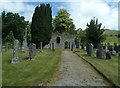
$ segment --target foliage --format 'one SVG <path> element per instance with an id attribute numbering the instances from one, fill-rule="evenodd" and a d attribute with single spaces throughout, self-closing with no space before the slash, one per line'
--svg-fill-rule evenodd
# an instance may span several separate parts
<path id="1" fill-rule="evenodd" d="M 12 31 L 15 39 L 18 39 L 21 44 L 23 40 L 23 38 L 24 30 L 26 26 L 27 22 L 26 20 L 25 22 L 25 19 L 22 15 L 21 17 L 18 13 L 14 13 L 10 12 L 6 13 L 5 12 L 4 10 L 2 13 L 2 34 L 3 42 L 4 42 L 7 36 L 8 34 L 9 36 L 10 31 Z"/>
<path id="2" fill-rule="evenodd" d="M 86 32 L 87 42 L 90 43 L 91 43 L 95 46 L 93 47 L 97 47 L 98 43 L 101 43 L 104 39 L 105 37 L 103 35 L 104 31 L 105 31 L 103 27 L 101 30 L 102 23 L 98 24 L 98 20 L 97 18 L 95 22 L 95 16 L 92 20 L 91 18 L 90 24 L 87 23 L 87 27 Z"/>
<path id="3" fill-rule="evenodd" d="M 37 6 L 35 9 L 32 19 L 31 29 L 32 41 L 34 43 L 37 45 L 37 49 L 40 42 L 44 43 L 43 44 L 43 46 L 44 46 L 49 43 L 49 42 L 51 38 L 53 26 L 52 28 L 52 13 L 51 9 L 50 4 L 45 4 L 47 5 L 43 4 L 40 4 L 42 5 Z"/>
<path id="4" fill-rule="evenodd" d="M 73 22 L 73 19 L 70 18 L 70 14 L 66 11 L 68 10 L 62 9 L 61 9 L 57 12 L 57 16 L 53 19 L 53 24 L 55 29 L 54 30 L 55 33 L 56 31 L 62 34 L 62 33 L 75 34 L 75 29 L 74 31 L 75 27 L 75 26 Z"/>

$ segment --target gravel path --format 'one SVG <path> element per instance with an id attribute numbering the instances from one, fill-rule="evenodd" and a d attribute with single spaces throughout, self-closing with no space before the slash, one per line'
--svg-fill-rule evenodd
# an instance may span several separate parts
<path id="1" fill-rule="evenodd" d="M 62 54 L 62 60 L 59 66 L 58 73 L 55 73 L 58 75 L 54 77 L 51 83 L 47 84 L 50 86 L 109 86 L 109 83 L 106 81 L 104 79 L 99 73 L 98 75 L 98 72 L 92 68 L 89 64 L 84 61 L 79 57 L 71 51 L 63 51 Z"/>

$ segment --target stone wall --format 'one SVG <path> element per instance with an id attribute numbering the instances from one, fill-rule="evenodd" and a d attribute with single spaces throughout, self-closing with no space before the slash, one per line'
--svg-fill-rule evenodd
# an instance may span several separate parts
<path id="1" fill-rule="evenodd" d="M 71 45 L 69 45 L 71 49 L 72 42 L 75 48 L 75 37 L 77 36 L 73 35 L 65 35 L 57 34 L 53 34 L 49 44 L 44 47 L 47 48 L 51 45 L 50 44 L 54 42 L 55 44 L 55 48 L 65 48 L 65 43 L 66 41 Z M 57 37 L 60 37 L 60 43 L 57 43 Z"/>

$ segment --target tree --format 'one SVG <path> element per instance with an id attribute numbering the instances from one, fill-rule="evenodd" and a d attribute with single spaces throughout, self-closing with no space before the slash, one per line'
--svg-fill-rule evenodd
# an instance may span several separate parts
<path id="1" fill-rule="evenodd" d="M 22 16 L 21 17 L 18 13 L 14 13 L 10 12 L 6 13 L 5 12 L 4 10 L 2 13 L 2 33 L 3 43 L 8 35 L 9 35 L 10 31 L 13 32 L 13 35 L 15 39 L 18 39 L 21 44 L 22 44 L 24 32 L 24 30 L 28 22 L 24 20 L 26 19 Z"/>
<path id="2" fill-rule="evenodd" d="M 35 9 L 32 19 L 31 30 L 32 42 L 36 44 L 37 48 L 38 48 L 40 42 L 44 43 L 42 45 L 44 46 L 50 42 L 48 41 L 50 41 L 53 29 L 52 24 L 52 13 L 51 9 L 50 4 L 45 4 L 47 5 L 44 4 L 40 4 L 42 5 L 37 6 Z"/>
<path id="3" fill-rule="evenodd" d="M 95 22 L 95 16 L 92 20 L 91 18 L 90 24 L 87 23 L 87 27 L 86 32 L 87 41 L 88 43 L 92 43 L 94 46 L 96 48 L 98 44 L 99 43 L 103 42 L 104 38 L 104 35 L 103 34 L 105 30 L 103 29 L 105 28 L 101 28 L 102 24 L 103 23 L 99 23 L 98 25 L 98 20 L 97 18 Z"/>
<path id="4" fill-rule="evenodd" d="M 70 17 L 70 14 L 66 11 L 68 10 L 62 9 L 61 9 L 57 12 L 57 16 L 53 19 L 54 28 L 55 26 L 54 32 L 58 32 L 62 34 L 63 33 L 65 33 L 74 34 L 75 32 L 74 28 L 75 30 L 75 24 L 74 26 L 73 21 Z"/>

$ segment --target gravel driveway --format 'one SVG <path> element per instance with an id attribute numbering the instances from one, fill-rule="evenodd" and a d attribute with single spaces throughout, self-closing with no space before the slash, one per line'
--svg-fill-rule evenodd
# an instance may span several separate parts
<path id="1" fill-rule="evenodd" d="M 52 81 L 52 82 L 49 83 L 48 86 L 109 86 L 110 84 L 95 70 L 87 63 L 84 61 L 79 57 L 71 51 L 69 51 L 65 50 L 67 51 L 62 51 L 62 60 L 59 66 L 58 72 L 55 74 L 58 75 L 54 77 Z"/>

